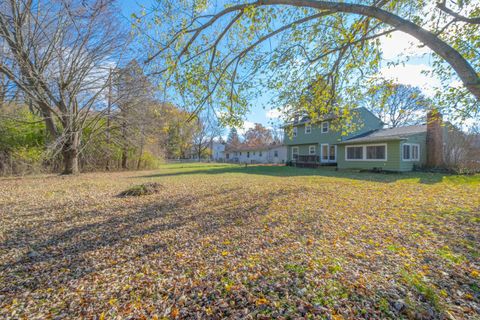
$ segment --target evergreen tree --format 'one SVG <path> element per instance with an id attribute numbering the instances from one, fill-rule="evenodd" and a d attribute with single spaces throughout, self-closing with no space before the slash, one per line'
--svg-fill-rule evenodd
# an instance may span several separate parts
<path id="1" fill-rule="evenodd" d="M 230 146 L 238 146 L 241 142 L 238 133 L 237 129 L 233 127 L 230 131 L 227 140 L 227 145 Z"/>

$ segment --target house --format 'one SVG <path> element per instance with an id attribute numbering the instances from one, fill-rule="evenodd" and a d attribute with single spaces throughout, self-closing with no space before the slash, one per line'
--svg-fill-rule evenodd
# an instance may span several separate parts
<path id="1" fill-rule="evenodd" d="M 187 155 L 187 159 L 199 161 L 215 161 L 220 162 L 224 161 L 225 153 L 224 155 L 225 149 L 225 143 L 221 141 L 217 141 L 211 140 L 213 141 L 203 143 L 201 147 L 202 149 L 201 156 L 199 159 L 198 151 L 200 147 L 196 146 L 192 147 Z"/>
<path id="2" fill-rule="evenodd" d="M 342 136 L 341 130 L 332 130 L 331 125 L 332 118 L 327 118 L 320 122 L 313 123 L 308 119 L 304 119 L 293 124 L 293 136 L 285 138 L 288 149 L 288 160 L 290 164 L 297 166 L 335 165 L 340 169 L 356 169 L 398 171 L 410 171 L 417 167 L 440 167 L 443 163 L 443 155 L 444 141 L 447 137 L 447 128 L 442 122 L 441 115 L 435 111 L 429 112 L 427 116 L 427 124 L 401 127 L 389 129 L 383 129 L 383 123 L 364 107 L 355 110 L 354 123 L 363 123 L 346 136 Z"/>
<path id="3" fill-rule="evenodd" d="M 254 146 L 242 145 L 236 146 L 232 146 L 226 149 L 225 154 L 225 158 L 227 162 L 245 163 L 254 164 L 261 163 L 282 164 L 286 162 L 287 154 L 287 150 L 286 146 L 278 144 L 264 145 Z"/>
<path id="4" fill-rule="evenodd" d="M 341 155 L 337 164 L 339 169 L 379 169 L 393 171 L 411 171 L 416 166 L 422 166 L 426 161 L 426 154 L 425 150 L 427 125 L 415 125 L 403 127 L 377 130 L 364 136 L 353 138 L 339 143 L 338 150 Z"/>
<path id="5" fill-rule="evenodd" d="M 219 162 L 224 161 L 225 157 L 225 150 L 226 146 L 224 142 L 222 142 L 212 141 L 211 144 L 210 148 L 211 150 L 211 160 L 213 161 L 217 161 Z"/>
<path id="6" fill-rule="evenodd" d="M 292 132 L 285 131 L 284 143 L 287 145 L 287 161 L 297 166 L 337 165 L 338 144 L 344 140 L 379 129 L 383 128 L 382 121 L 365 108 L 354 109 L 352 123 L 355 125 L 355 129 L 347 135 L 342 135 L 342 130 L 333 128 L 332 121 L 336 118 L 333 116 L 324 118 L 323 121 L 317 122 L 313 121 L 307 117 L 296 120 L 287 126 L 292 126 Z"/>

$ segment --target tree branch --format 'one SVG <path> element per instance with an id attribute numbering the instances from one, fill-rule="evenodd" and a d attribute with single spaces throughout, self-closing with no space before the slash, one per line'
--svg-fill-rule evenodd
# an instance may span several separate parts
<path id="1" fill-rule="evenodd" d="M 451 9 L 446 6 L 446 1 L 444 0 L 437 3 L 437 8 L 453 17 L 458 21 L 460 21 L 471 24 L 480 24 L 480 17 L 466 17 L 460 14 L 455 12 Z"/>

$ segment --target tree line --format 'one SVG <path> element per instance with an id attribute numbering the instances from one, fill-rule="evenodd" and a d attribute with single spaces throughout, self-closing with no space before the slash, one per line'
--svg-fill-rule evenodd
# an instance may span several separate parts
<path id="1" fill-rule="evenodd" d="M 89 111 L 79 133 L 74 167 L 65 161 L 64 147 L 49 131 L 47 122 L 39 109 L 23 97 L 22 92 L 4 91 L 4 98 L 0 104 L 0 175 L 22 174 L 36 172 L 67 172 L 103 170 L 137 169 L 154 168 L 165 158 L 189 158 L 193 152 L 203 157 L 208 156 L 208 144 L 220 133 L 220 128 L 215 120 L 207 115 L 196 116 L 170 103 L 163 102 L 155 96 L 156 90 L 145 75 L 135 59 L 122 68 L 109 68 L 104 100 L 100 108 L 94 108 Z"/>
<path id="2" fill-rule="evenodd" d="M 0 7 L 0 174 L 11 174 L 44 170 L 73 174 L 88 170 L 140 169 L 154 167 L 161 158 L 186 157 L 196 145 L 199 154 L 207 152 L 205 145 L 218 126 L 214 116 L 207 114 L 192 114 L 160 98 L 157 85 L 152 84 L 137 61 L 132 59 L 130 29 L 122 23 L 114 1 L 106 0 L 74 1 L 30 1 L 17 0 L 1 2 Z"/>

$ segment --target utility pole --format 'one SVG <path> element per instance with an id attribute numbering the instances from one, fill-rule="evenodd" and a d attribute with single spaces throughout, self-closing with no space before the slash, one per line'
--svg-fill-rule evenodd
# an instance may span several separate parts
<path id="1" fill-rule="evenodd" d="M 112 69 L 110 66 L 109 70 L 108 85 L 107 107 L 107 118 L 106 137 L 107 151 L 106 168 L 105 166 L 106 171 L 110 171 L 111 154 L 110 149 L 111 134 L 110 130 L 111 122 L 111 118 L 112 96 Z"/>

